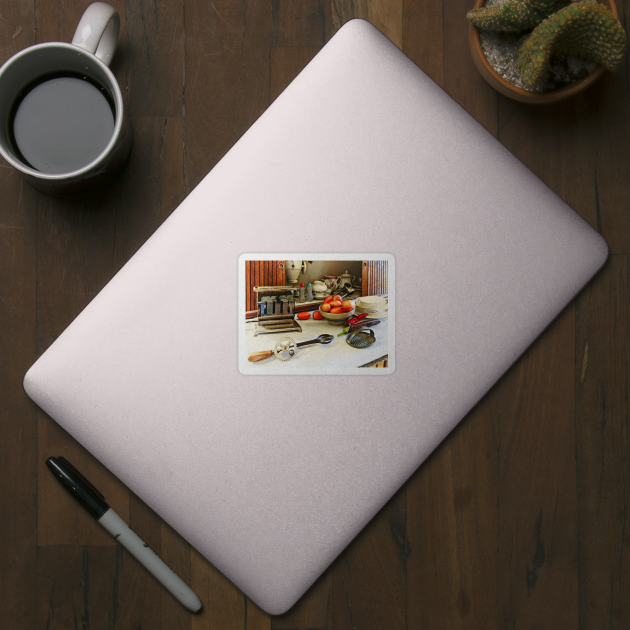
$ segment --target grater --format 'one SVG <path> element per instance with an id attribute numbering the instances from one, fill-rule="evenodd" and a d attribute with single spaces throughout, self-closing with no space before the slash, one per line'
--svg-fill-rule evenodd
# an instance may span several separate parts
<path id="1" fill-rule="evenodd" d="M 350 345 L 355 348 L 361 349 L 369 347 L 376 340 L 374 332 L 372 329 L 364 328 L 360 328 L 346 336 L 346 342 Z"/>

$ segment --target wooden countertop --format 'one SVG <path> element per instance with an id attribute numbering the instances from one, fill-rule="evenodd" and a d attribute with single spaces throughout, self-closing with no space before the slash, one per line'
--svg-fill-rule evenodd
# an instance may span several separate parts
<path id="1" fill-rule="evenodd" d="M 468 51 L 466 14 L 473 0 L 223 0 L 157 0 L 127 3 L 115 0 L 122 22 L 122 45 L 112 67 L 125 95 L 134 130 L 133 152 L 124 175 L 102 194 L 70 202 L 38 194 L 5 163 L 0 161 L 0 443 L 3 447 L 0 481 L 0 625 L 13 630 L 65 630 L 69 628 L 229 630 L 482 628 L 591 629 L 630 627 L 629 423 L 630 283 L 630 79 L 628 63 L 574 100 L 542 107 L 519 104 L 497 94 L 477 73 Z M 42 412 L 24 394 L 21 378 L 30 366 L 228 150 L 343 23 L 355 16 L 365 16 L 606 238 L 612 255 L 601 272 L 462 422 L 287 615 L 273 618 L 263 613 Z M 205 605 L 199 616 L 188 613 L 68 497 L 59 495 L 43 461 L 51 454 L 64 454 L 91 479 L 125 520 L 195 589 Z M 0 63 L 31 43 L 69 40 L 88 1 L 0 0 Z M 337 409 L 351 411 L 356 403 L 350 390 Z M 630 10 L 630 0 L 617 2 L 622 22 Z"/>

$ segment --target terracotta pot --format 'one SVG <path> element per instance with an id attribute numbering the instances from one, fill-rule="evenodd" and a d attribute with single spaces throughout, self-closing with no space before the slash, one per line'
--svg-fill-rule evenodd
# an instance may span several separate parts
<path id="1" fill-rule="evenodd" d="M 601 66 L 597 66 L 585 79 L 542 93 L 528 91 L 514 85 L 499 75 L 490 64 L 485 55 L 482 48 L 478 28 L 469 22 L 468 29 L 469 46 L 474 63 L 482 76 L 495 90 L 512 99 L 523 102 L 539 104 L 555 102 L 572 96 L 586 89 L 598 80 L 606 70 Z M 609 8 L 618 19 L 618 12 L 614 0 L 601 0 L 600 3 Z M 484 0 L 476 0 L 474 8 L 478 9 L 484 7 Z"/>

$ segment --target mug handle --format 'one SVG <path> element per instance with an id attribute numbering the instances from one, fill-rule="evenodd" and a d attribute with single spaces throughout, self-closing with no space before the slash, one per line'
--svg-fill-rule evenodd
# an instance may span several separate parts
<path id="1" fill-rule="evenodd" d="M 116 49 L 120 28 L 120 17 L 116 9 L 104 2 L 95 2 L 87 7 L 80 20 L 71 43 L 93 54 L 109 66 L 113 58 Z"/>

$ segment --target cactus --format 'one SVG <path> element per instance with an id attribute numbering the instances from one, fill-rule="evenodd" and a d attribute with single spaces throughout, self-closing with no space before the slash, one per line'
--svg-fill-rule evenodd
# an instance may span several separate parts
<path id="1" fill-rule="evenodd" d="M 529 85 L 533 85 L 543 78 L 548 66 L 549 60 L 554 53 L 564 53 L 598 63 L 610 70 L 616 69 L 623 59 L 627 41 L 626 35 L 615 15 L 607 8 L 597 3 L 586 0 L 565 7 L 540 23 L 524 41 L 519 50 L 517 58 L 517 68 L 523 79 Z"/>
<path id="2" fill-rule="evenodd" d="M 568 0 L 508 0 L 501 3 L 469 11 L 466 16 L 474 25 L 483 30 L 513 33 L 531 29 L 536 26 L 556 10 L 567 4 Z"/>

